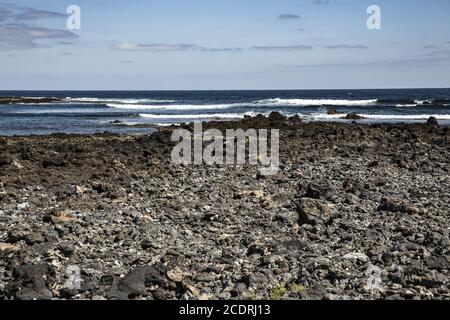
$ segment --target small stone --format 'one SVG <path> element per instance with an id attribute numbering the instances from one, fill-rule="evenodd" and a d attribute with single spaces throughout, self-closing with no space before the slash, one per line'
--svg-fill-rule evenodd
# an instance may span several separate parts
<path id="1" fill-rule="evenodd" d="M 25 210 L 29 208 L 29 204 L 26 202 L 27 203 L 22 203 L 17 205 L 17 209 L 20 210 Z"/>
<path id="2" fill-rule="evenodd" d="M 222 292 L 218 294 L 217 297 L 218 299 L 223 300 L 229 300 L 231 297 L 231 293 L 229 292 Z"/>
<path id="3" fill-rule="evenodd" d="M 201 294 L 198 298 L 199 301 L 207 301 L 212 299 L 214 297 L 210 294 Z"/>
<path id="4" fill-rule="evenodd" d="M 259 199 L 264 197 L 264 191 L 262 190 L 254 190 L 252 193 L 252 194 L 255 198 Z"/>
<path id="5" fill-rule="evenodd" d="M 343 256 L 343 259 L 348 260 L 360 261 L 365 262 L 369 261 L 369 257 L 366 255 L 362 253 L 358 252 L 352 252 Z"/>
<path id="6" fill-rule="evenodd" d="M 175 299 L 175 292 L 162 289 L 163 288 L 157 288 L 152 294 L 154 299 L 157 300 L 171 300 Z"/>
<path id="7" fill-rule="evenodd" d="M 141 246 L 144 250 L 147 250 L 153 248 L 154 246 L 153 242 L 149 239 L 146 239 L 142 241 Z"/>
<path id="8" fill-rule="evenodd" d="M 185 283 L 184 286 L 186 290 L 192 294 L 192 296 L 197 297 L 200 295 L 200 291 L 196 288 L 196 286 L 191 283 Z"/>
<path id="9" fill-rule="evenodd" d="M 7 196 L 8 198 L 8 193 L 6 191 L 2 190 L 0 190 L 0 200 L 2 200 L 6 198 Z"/>
<path id="10" fill-rule="evenodd" d="M 6 166 L 10 164 L 12 161 L 11 157 L 7 156 L 0 156 L 0 167 L 2 166 Z"/>
<path id="11" fill-rule="evenodd" d="M 293 249 L 300 250 L 304 249 L 307 245 L 305 242 L 298 239 L 294 239 L 290 240 L 282 242 L 282 245 L 287 248 L 289 249 Z"/>
<path id="12" fill-rule="evenodd" d="M 72 256 L 75 251 L 75 248 L 72 246 L 68 244 L 62 244 L 58 246 L 58 249 L 64 256 L 68 257 Z"/>
<path id="13" fill-rule="evenodd" d="M 302 198 L 297 204 L 297 210 L 299 214 L 299 222 L 302 224 L 311 224 L 326 223 L 330 220 L 332 216 L 336 211 L 333 205 L 327 202 L 321 200 L 309 198 Z"/>
<path id="14" fill-rule="evenodd" d="M 300 294 L 303 299 L 310 300 L 322 300 L 326 297 L 327 293 L 327 289 L 320 284 L 321 283 L 315 282 L 312 286 L 308 288 Z"/>
<path id="15" fill-rule="evenodd" d="M 431 271 L 423 277 L 421 279 L 418 283 L 418 284 L 423 286 L 427 288 L 431 288 L 438 287 L 442 285 L 448 281 L 447 277 L 441 273 L 440 273 L 436 271 Z"/>
<path id="16" fill-rule="evenodd" d="M 35 233 L 31 233 L 25 236 L 23 239 L 28 245 L 32 245 L 44 242 L 45 240 L 44 236 L 40 233 L 36 232 Z"/>
<path id="17" fill-rule="evenodd" d="M 417 207 L 407 204 L 403 201 L 401 199 L 395 198 L 382 198 L 381 202 L 378 208 L 379 211 L 394 212 L 400 212 L 414 214 L 418 213 L 421 211 Z"/>
<path id="18" fill-rule="evenodd" d="M 404 300 L 404 298 L 399 294 L 395 294 L 391 295 L 387 297 L 386 296 L 386 300 L 390 301 L 399 300 Z"/>
<path id="19" fill-rule="evenodd" d="M 111 199 L 112 200 L 116 200 L 125 199 L 127 196 L 126 192 L 122 190 L 116 190 L 118 191 L 113 191 L 108 193 L 107 197 Z"/>
<path id="20" fill-rule="evenodd" d="M 211 282 L 215 280 L 216 279 L 216 275 L 212 274 L 214 273 L 203 272 L 195 276 L 195 280 L 201 282 Z"/>
<path id="21" fill-rule="evenodd" d="M 315 184 L 309 183 L 306 187 L 305 193 L 305 197 L 310 198 L 316 199 L 320 199 L 322 195 L 322 193 L 319 189 Z"/>
<path id="22" fill-rule="evenodd" d="M 19 170 L 23 169 L 23 165 L 18 161 L 15 159 L 14 159 L 11 164 L 13 166 L 17 169 Z"/>
<path id="23" fill-rule="evenodd" d="M 230 292 L 231 296 L 233 297 L 237 297 L 242 295 L 246 292 L 247 288 L 247 286 L 245 283 L 241 282 L 240 282 L 236 284 L 235 285 L 231 291 Z M 244 279 L 243 279 L 244 281 L 246 280 Z"/>
<path id="24" fill-rule="evenodd" d="M 19 248 L 20 247 L 7 243 L 0 242 L 0 251 L 17 251 Z"/>
<path id="25" fill-rule="evenodd" d="M 170 270 L 167 273 L 167 278 L 174 282 L 179 283 L 183 281 L 188 275 L 187 273 L 182 271 L 181 269 L 177 267 L 177 268 Z"/>
<path id="26" fill-rule="evenodd" d="M 247 256 L 252 256 L 250 255 L 258 254 L 262 256 L 265 254 L 265 251 L 263 246 L 259 244 L 253 244 L 249 246 L 247 252 Z"/>
<path id="27" fill-rule="evenodd" d="M 86 192 L 87 190 L 87 188 L 80 186 L 76 186 L 75 188 L 75 192 L 78 194 L 82 194 Z"/>
<path id="28" fill-rule="evenodd" d="M 259 272 L 256 273 L 248 275 L 243 278 L 243 282 L 249 287 L 256 286 L 264 285 L 268 283 L 268 281 L 267 277 L 263 274 Z"/>
<path id="29" fill-rule="evenodd" d="M 55 224 L 64 224 L 69 223 L 78 222 L 78 220 L 77 218 L 63 212 L 58 216 L 53 216 L 51 217 L 51 221 Z"/>

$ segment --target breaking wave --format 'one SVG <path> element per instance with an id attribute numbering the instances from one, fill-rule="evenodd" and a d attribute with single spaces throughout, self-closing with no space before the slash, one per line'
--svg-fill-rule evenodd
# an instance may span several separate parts
<path id="1" fill-rule="evenodd" d="M 142 103 L 170 103 L 175 102 L 175 100 L 159 99 L 137 99 L 103 98 L 78 98 L 66 97 L 65 100 L 66 102 L 75 103 L 93 103 L 97 104 L 108 103 L 115 103 L 119 104 L 130 105 Z"/>
<path id="2" fill-rule="evenodd" d="M 373 105 L 377 104 L 378 99 L 362 100 L 342 100 L 336 99 L 338 100 L 330 99 L 286 99 L 277 98 L 273 99 L 260 100 L 256 104 L 263 104 L 273 106 L 328 106 L 326 105 L 335 106 L 364 106 Z"/>
<path id="3" fill-rule="evenodd" d="M 151 114 L 139 114 L 139 116 L 143 118 L 156 119 L 213 119 L 240 119 L 246 116 L 255 116 L 258 114 L 254 112 L 248 112 L 244 113 L 227 113 L 205 114 L 175 114 L 171 115 Z"/>

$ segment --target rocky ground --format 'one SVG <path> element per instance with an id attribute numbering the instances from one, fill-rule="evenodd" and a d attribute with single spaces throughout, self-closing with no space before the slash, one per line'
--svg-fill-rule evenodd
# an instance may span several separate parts
<path id="1" fill-rule="evenodd" d="M 298 119 L 268 118 L 259 117 L 231 123 L 210 123 L 208 127 L 229 128 L 235 127 L 280 128 L 281 166 L 279 173 L 273 176 L 260 176 L 257 166 L 183 166 L 170 164 L 170 129 L 146 136 L 95 135 L 91 136 L 64 135 L 0 138 L 0 299 L 399 299 L 450 299 L 450 237 L 450 129 L 433 125 L 386 125 L 304 124 Z"/>

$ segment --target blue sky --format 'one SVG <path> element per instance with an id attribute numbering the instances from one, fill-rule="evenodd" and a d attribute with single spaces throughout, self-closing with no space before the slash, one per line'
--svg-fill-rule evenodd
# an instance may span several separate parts
<path id="1" fill-rule="evenodd" d="M 153 0 L 147 1 L 93 0 L 43 0 L 41 1 L 17 1 L 0 4 L 0 89 L 34 89 L 38 90 L 67 89 L 161 90 L 182 89 L 287 89 L 372 88 L 450 87 L 450 0 L 275 0 Z M 81 30 L 69 31 L 66 26 L 66 8 L 73 3 L 81 8 Z M 369 30 L 366 25 L 368 5 L 377 4 L 381 9 L 381 30 Z"/>

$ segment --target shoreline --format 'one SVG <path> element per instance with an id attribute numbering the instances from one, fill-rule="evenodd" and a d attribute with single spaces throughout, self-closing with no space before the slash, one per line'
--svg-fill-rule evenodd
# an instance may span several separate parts
<path id="1" fill-rule="evenodd" d="M 110 121 L 111 125 L 124 128 L 154 129 L 156 131 L 150 132 L 122 132 L 106 131 L 91 133 L 72 133 L 58 132 L 42 134 L 14 135 L 0 135 L 0 138 L 8 139 L 34 137 L 44 138 L 49 137 L 67 137 L 112 136 L 147 136 L 160 131 L 169 131 L 181 128 L 192 128 L 194 122 L 159 124 L 146 124 L 140 123 L 131 125 L 119 122 Z M 293 119 L 293 121 L 304 125 L 321 126 L 350 126 L 373 127 L 409 127 L 412 129 L 417 129 L 423 127 L 428 128 L 431 126 L 442 128 L 450 128 L 450 123 L 441 123 L 433 117 L 421 122 L 363 122 L 364 118 L 358 118 L 358 114 L 351 114 L 339 113 L 344 117 L 340 120 L 346 120 L 346 122 L 342 121 L 339 122 L 335 121 L 307 120 L 297 116 L 288 117 L 281 115 L 285 120 Z M 230 120 L 221 120 L 201 121 L 203 128 L 237 128 L 243 124 L 242 129 L 250 128 L 247 119 L 256 119 L 259 117 L 269 118 L 260 114 L 254 117 L 248 116 L 242 119 Z M 256 123 L 257 128 L 263 128 L 260 124 Z M 352 116 L 347 119 L 343 119 L 349 115 Z M 271 112 L 277 114 L 279 112 Z M 352 119 L 353 115 L 356 118 Z"/>
<path id="2" fill-rule="evenodd" d="M 449 279 L 450 251 L 449 225 L 450 189 L 450 127 L 421 124 L 375 124 L 303 123 L 298 119 L 251 117 L 240 121 L 203 123 L 203 129 L 263 128 L 280 130 L 280 171 L 274 176 L 260 177 L 257 166 L 181 166 L 170 163 L 172 127 L 165 127 L 151 135 L 107 134 L 80 135 L 60 134 L 40 136 L 0 137 L 0 275 L 0 299 L 348 299 L 450 299 Z M 67 269 L 72 266 L 78 267 L 82 281 L 80 286 L 68 287 Z M 370 287 L 371 270 L 375 270 L 377 287 Z"/>

